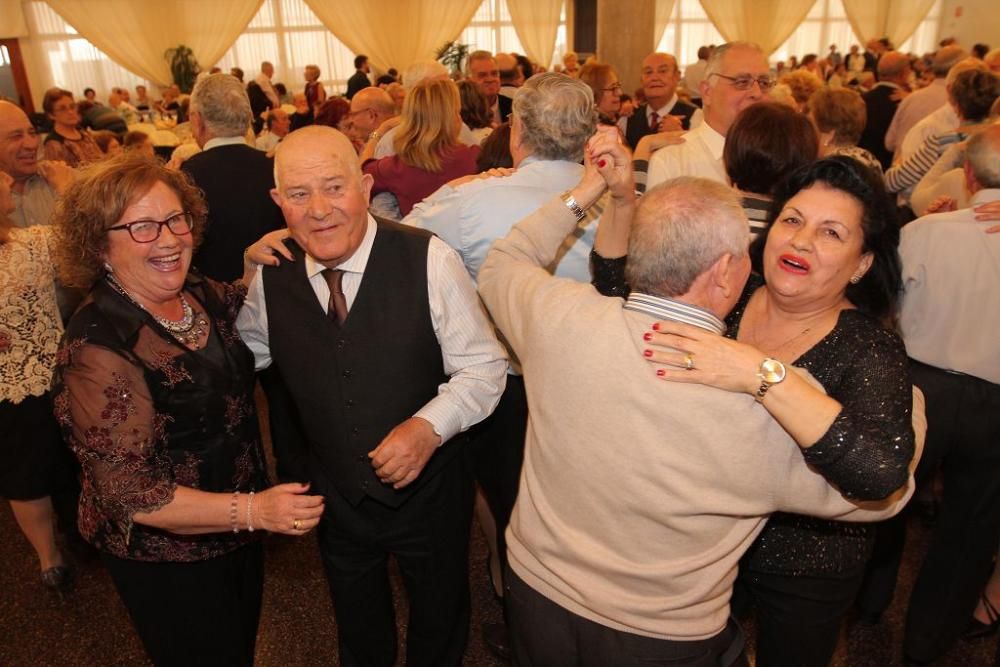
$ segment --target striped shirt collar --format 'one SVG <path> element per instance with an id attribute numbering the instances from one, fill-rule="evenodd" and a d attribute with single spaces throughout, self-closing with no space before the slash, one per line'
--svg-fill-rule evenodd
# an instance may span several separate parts
<path id="1" fill-rule="evenodd" d="M 727 330 L 725 324 L 714 315 L 705 309 L 672 299 L 633 291 L 629 295 L 624 305 L 624 309 L 651 315 L 659 319 L 665 319 L 699 327 L 721 335 Z"/>

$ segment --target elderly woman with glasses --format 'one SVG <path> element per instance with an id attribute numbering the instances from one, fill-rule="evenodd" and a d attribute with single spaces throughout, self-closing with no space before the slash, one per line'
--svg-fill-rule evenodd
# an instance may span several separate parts
<path id="1" fill-rule="evenodd" d="M 613 125 L 617 124 L 621 106 L 622 88 L 615 70 L 611 65 L 600 63 L 591 63 L 583 66 L 579 73 L 579 79 L 590 87 L 593 92 L 599 123 L 606 125 Z"/>
<path id="2" fill-rule="evenodd" d="M 53 130 L 44 138 L 43 149 L 45 159 L 63 161 L 71 167 L 75 167 L 102 159 L 104 155 L 92 136 L 86 131 L 80 128 L 81 118 L 71 92 L 60 88 L 51 88 L 43 96 L 43 110 L 53 123 Z"/>
<path id="3" fill-rule="evenodd" d="M 65 194 L 55 217 L 60 236 L 55 256 L 65 283 L 89 289 L 89 294 L 68 325 L 58 353 L 54 397 L 56 417 L 83 470 L 79 525 L 82 535 L 97 548 L 154 664 L 252 664 L 262 596 L 263 563 L 260 536 L 265 529 L 301 537 L 319 523 L 323 498 L 306 494 L 307 485 L 287 484 L 269 487 L 254 401 L 253 355 L 236 333 L 234 321 L 246 291 L 241 284 L 222 285 L 189 271 L 192 253 L 203 231 L 207 206 L 187 177 L 146 159 L 126 154 L 86 168 Z M 269 257 L 262 240 L 249 249 L 245 281 L 254 274 L 253 258 Z"/>

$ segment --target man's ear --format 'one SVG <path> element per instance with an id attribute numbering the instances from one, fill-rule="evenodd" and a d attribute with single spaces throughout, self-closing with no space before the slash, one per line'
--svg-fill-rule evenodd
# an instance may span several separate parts
<path id="1" fill-rule="evenodd" d="M 272 188 L 269 192 L 270 195 L 275 204 L 280 208 L 283 203 L 283 198 L 277 188 Z"/>

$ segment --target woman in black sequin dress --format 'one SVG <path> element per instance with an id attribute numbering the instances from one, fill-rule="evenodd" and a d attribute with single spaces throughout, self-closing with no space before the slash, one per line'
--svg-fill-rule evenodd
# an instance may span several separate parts
<path id="1" fill-rule="evenodd" d="M 764 407 L 799 442 L 808 463 L 848 497 L 862 501 L 883 499 L 906 488 L 915 447 L 911 420 L 912 392 L 902 339 L 882 325 L 893 309 L 900 288 L 899 233 L 894 211 L 880 181 L 855 159 L 832 156 L 796 172 L 777 190 L 768 228 L 751 249 L 755 270 L 728 321 L 728 338 L 712 340 L 681 325 L 663 322 L 648 336 L 656 347 L 652 358 L 664 380 L 697 382 L 758 395 Z M 744 557 L 734 597 L 734 611 L 755 609 L 758 629 L 757 666 L 827 665 L 835 650 L 840 624 L 859 587 L 873 539 L 873 527 L 777 513 Z M 604 293 L 623 292 L 622 259 L 607 260 L 594 253 L 595 285 Z M 758 370 L 764 358 L 777 359 L 790 368 L 785 381 L 764 388 Z M 808 372 L 823 388 L 819 390 L 791 366 Z"/>

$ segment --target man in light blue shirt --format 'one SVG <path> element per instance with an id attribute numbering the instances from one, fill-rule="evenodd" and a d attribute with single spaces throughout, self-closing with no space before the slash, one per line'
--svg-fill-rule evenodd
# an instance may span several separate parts
<path id="1" fill-rule="evenodd" d="M 508 177 L 475 178 L 456 186 L 448 183 L 415 207 L 402 223 L 432 231 L 459 252 L 471 276 L 475 279 L 489 249 L 494 241 L 507 235 L 513 225 L 536 210 L 555 195 L 570 189 L 578 183 L 583 174 L 582 159 L 584 145 L 595 129 L 592 94 L 587 86 L 575 79 L 547 72 L 531 78 L 518 91 L 513 104 L 510 147 L 516 172 Z M 590 282 L 589 257 L 597 224 L 592 218 L 585 218 L 565 242 L 559 260 L 549 269 L 559 276 Z"/>
<path id="2" fill-rule="evenodd" d="M 432 231 L 458 252 L 474 280 L 493 242 L 506 236 L 512 227 L 555 196 L 573 188 L 583 176 L 583 148 L 596 129 L 593 95 L 587 84 L 561 74 L 543 73 L 530 78 L 517 92 L 512 103 L 510 148 L 516 172 L 507 177 L 472 177 L 464 182 L 447 184 L 413 208 L 403 223 Z M 475 473 L 495 519 L 497 551 L 501 564 L 506 563 L 505 531 L 517 496 L 527 421 L 527 401 L 522 378 L 512 369 L 496 412 L 478 426 L 472 444 Z M 565 239 L 555 262 L 547 268 L 559 276 L 590 283 L 589 257 L 597 227 L 595 216 L 584 217 Z M 495 624 L 484 626 L 484 642 L 501 657 L 509 657 L 509 643 L 505 627 Z"/>

